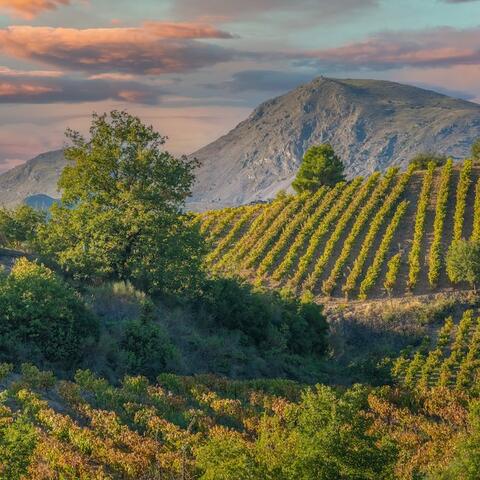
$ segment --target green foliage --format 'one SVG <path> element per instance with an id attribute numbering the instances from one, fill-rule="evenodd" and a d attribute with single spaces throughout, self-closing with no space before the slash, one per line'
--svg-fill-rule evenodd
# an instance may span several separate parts
<path id="1" fill-rule="evenodd" d="M 37 434 L 34 427 L 26 418 L 18 417 L 12 422 L 4 422 L 3 416 L 1 411 L 0 416 L 0 480 L 20 480 L 25 479 L 37 441 Z"/>
<path id="2" fill-rule="evenodd" d="M 77 132 L 67 131 L 71 146 L 64 152 L 69 163 L 61 175 L 59 186 L 63 192 L 62 205 L 52 207 L 50 222 L 40 231 L 38 242 L 41 253 L 53 257 L 69 274 L 82 279 L 112 279 L 129 280 L 142 288 L 152 291 L 169 293 L 192 292 L 200 281 L 204 247 L 197 226 L 192 225 L 191 218 L 182 214 L 184 200 L 190 193 L 196 163 L 183 158 L 177 159 L 162 149 L 165 139 L 150 127 L 143 124 L 139 119 L 124 112 L 113 111 L 110 115 L 93 116 L 89 140 Z"/>
<path id="3" fill-rule="evenodd" d="M 360 285 L 359 298 L 365 299 L 369 290 L 373 287 L 381 272 L 381 269 L 386 257 L 395 233 L 401 221 L 405 214 L 408 205 L 408 201 L 403 201 L 398 206 L 387 228 L 379 246 L 376 251 L 373 262 L 368 269 Z"/>
<path id="4" fill-rule="evenodd" d="M 461 171 L 458 183 L 456 195 L 456 201 L 454 217 L 453 238 L 455 240 L 460 240 L 462 236 L 464 220 L 464 215 L 466 207 L 466 199 L 469 188 L 472 181 L 471 179 L 471 175 L 473 164 L 472 160 L 466 160 Z"/>
<path id="5" fill-rule="evenodd" d="M 443 155 L 433 152 L 423 152 L 417 154 L 411 159 L 410 164 L 416 170 L 426 170 L 429 166 L 430 163 L 433 163 L 435 167 L 439 167 L 444 165 L 447 161 L 447 156 Z"/>
<path id="6" fill-rule="evenodd" d="M 438 284 L 442 263 L 442 238 L 445 219 L 447 212 L 447 205 L 449 194 L 450 182 L 452 174 L 453 162 L 450 158 L 443 168 L 437 198 L 434 223 L 434 235 L 429 254 L 429 268 L 428 277 L 430 285 L 434 287 Z"/>
<path id="7" fill-rule="evenodd" d="M 152 379 L 160 372 L 168 370 L 175 359 L 176 355 L 176 351 L 169 338 L 167 333 L 158 322 L 154 321 L 153 306 L 149 302 L 145 302 L 142 313 L 139 319 L 129 321 L 125 326 L 123 335 L 120 341 L 120 346 L 126 355 L 126 369 L 128 373 L 140 374 Z"/>
<path id="8" fill-rule="evenodd" d="M 420 256 L 423 238 L 425 231 L 425 223 L 427 210 L 433 179 L 434 172 L 436 166 L 434 162 L 429 162 L 424 178 L 422 188 L 418 202 L 415 220 L 414 235 L 411 249 L 409 253 L 409 272 L 407 285 L 409 289 L 413 289 L 416 285 L 418 281 L 418 277 L 420 273 Z"/>
<path id="9" fill-rule="evenodd" d="M 472 240 L 461 240 L 452 241 L 447 253 L 446 263 L 448 278 L 454 283 L 459 283 L 463 281 L 467 282 L 474 288 L 480 279 L 480 243 Z"/>
<path id="10" fill-rule="evenodd" d="M 412 167 L 409 167 L 405 173 L 400 177 L 398 182 L 384 201 L 382 205 L 373 218 L 371 222 L 366 236 L 363 242 L 359 253 L 353 263 L 352 268 L 348 276 L 342 289 L 346 295 L 350 294 L 356 287 L 357 280 L 362 271 L 367 258 L 368 254 L 379 231 L 385 222 L 400 196 L 402 195 L 413 172 Z M 392 227 L 385 238 L 384 249 L 386 244 L 389 244 L 398 223 L 405 212 L 406 203 L 399 209 L 396 222 L 392 224 Z M 326 292 L 331 288 L 331 284 L 327 284 Z"/>
<path id="11" fill-rule="evenodd" d="M 259 346 L 285 348 L 290 352 L 301 355 L 313 354 L 318 355 L 323 354 L 326 346 L 327 323 L 320 307 L 309 301 L 301 301 L 292 297 L 281 297 L 277 292 L 255 291 L 250 285 L 231 279 L 213 279 L 207 283 L 199 307 L 206 308 L 216 326 L 239 331 L 248 339 Z"/>
<path id="12" fill-rule="evenodd" d="M 8 358 L 16 360 L 17 350 L 24 344 L 30 345 L 48 361 L 59 362 L 66 366 L 75 364 L 82 356 L 86 347 L 90 345 L 98 333 L 97 322 L 74 291 L 48 268 L 22 258 L 18 260 L 9 275 L 0 277 L 0 340 L 3 347 L 9 351 Z"/>
<path id="13" fill-rule="evenodd" d="M 0 208 L 0 245 L 18 248 L 25 247 L 29 247 L 35 238 L 38 228 L 45 223 L 46 217 L 44 213 L 25 205 L 21 205 L 15 209 L 11 210 Z"/>
<path id="14" fill-rule="evenodd" d="M 398 274 L 402 263 L 402 253 L 400 252 L 391 257 L 387 264 L 387 271 L 385 276 L 385 280 L 383 285 L 385 289 L 389 296 L 392 295 L 395 286 L 397 281 Z"/>
<path id="15" fill-rule="evenodd" d="M 323 185 L 327 185 L 332 186 L 341 181 L 345 180 L 344 170 L 344 166 L 342 162 L 335 152 L 330 144 L 324 144 L 310 147 L 305 154 L 296 177 L 292 184 L 292 186 L 297 193 L 308 192 L 313 192 Z"/>
<path id="16" fill-rule="evenodd" d="M 476 160 L 480 160 L 480 138 L 478 138 L 473 144 L 471 148 L 471 153 L 472 159 Z"/>

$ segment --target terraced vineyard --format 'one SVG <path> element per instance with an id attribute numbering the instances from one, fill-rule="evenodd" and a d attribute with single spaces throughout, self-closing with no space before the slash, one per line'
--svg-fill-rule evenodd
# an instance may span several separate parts
<path id="1" fill-rule="evenodd" d="M 437 386 L 455 388 L 459 390 L 468 390 L 474 387 L 477 383 L 480 370 L 480 318 L 471 310 L 467 310 L 463 315 L 459 323 L 455 326 L 452 317 L 448 317 L 439 332 L 435 343 L 429 351 L 418 350 L 412 357 L 400 356 L 393 367 L 393 374 L 399 382 L 411 388 L 423 389 Z"/>
<path id="2" fill-rule="evenodd" d="M 198 219 L 202 229 L 212 246 L 207 260 L 212 271 L 224 275 L 239 275 L 269 287 L 287 287 L 298 293 L 309 292 L 318 297 L 379 298 L 383 296 L 401 296 L 405 294 L 424 294 L 452 287 L 445 272 L 445 254 L 452 241 L 461 238 L 480 238 L 480 166 L 467 159 L 463 164 L 453 166 L 451 160 L 438 169 L 432 164 L 425 170 L 408 169 L 405 173 L 392 168 L 382 175 L 376 173 L 365 179 L 357 178 L 331 188 L 323 187 L 313 194 L 296 196 L 284 195 L 267 204 L 252 205 L 202 213 Z M 467 288 L 464 284 L 454 288 Z"/>

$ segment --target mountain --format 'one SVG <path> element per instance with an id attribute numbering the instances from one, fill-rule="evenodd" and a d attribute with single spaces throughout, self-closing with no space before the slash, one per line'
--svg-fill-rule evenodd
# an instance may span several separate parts
<path id="1" fill-rule="evenodd" d="M 62 150 L 58 150 L 42 154 L 29 161 L 10 170 L 0 175 L 0 205 L 9 207 L 20 204 L 29 197 L 40 194 L 46 195 L 54 198 L 59 196 L 56 186 L 60 174 L 66 164 Z"/>
<path id="2" fill-rule="evenodd" d="M 306 149 L 314 144 L 330 142 L 345 163 L 349 177 L 369 174 L 376 170 L 383 170 L 392 165 L 405 166 L 411 157 L 418 152 L 431 150 L 451 156 L 456 160 L 466 157 L 475 138 L 480 137 L 480 105 L 411 86 L 386 81 L 368 80 L 341 80 L 321 77 L 286 94 L 263 103 L 245 120 L 227 134 L 193 154 L 203 164 L 197 173 L 197 182 L 190 205 L 199 210 L 243 204 L 273 197 L 278 190 L 286 188 L 291 184 Z"/>
<path id="3" fill-rule="evenodd" d="M 311 292 L 324 303 L 325 297 L 374 298 L 385 298 L 387 291 L 392 296 L 421 295 L 467 287 L 465 283 L 452 285 L 446 273 L 445 254 L 454 238 L 480 238 L 480 165 L 468 159 L 461 166 L 449 161 L 440 169 L 431 164 L 427 170 L 413 171 L 411 167 L 403 173 L 391 168 L 382 176 L 378 172 L 365 179 L 359 177 L 331 188 L 321 188 L 316 193 L 307 195 L 284 195 L 269 203 L 214 210 L 200 214 L 201 227 L 214 247 L 207 258 L 212 273 L 243 275 L 247 280 L 277 289 L 287 287 L 298 294 Z"/>
<path id="4" fill-rule="evenodd" d="M 431 150 L 451 156 L 456 160 L 467 157 L 473 140 L 480 136 L 480 105 L 419 88 L 386 81 L 368 80 L 341 80 L 321 77 L 286 94 L 263 103 L 244 121 L 224 136 L 191 155 L 201 162 L 192 196 L 187 203 L 188 209 L 205 210 L 260 201 L 273 198 L 277 191 L 290 186 L 306 149 L 315 143 L 330 142 L 345 163 L 348 178 L 384 170 L 391 165 L 405 166 L 415 153 Z M 65 164 L 62 150 L 43 154 L 26 163 L 0 175 L 0 205 L 12 205 L 20 203 L 28 196 L 39 194 L 57 197 L 56 185 L 58 177 Z"/>

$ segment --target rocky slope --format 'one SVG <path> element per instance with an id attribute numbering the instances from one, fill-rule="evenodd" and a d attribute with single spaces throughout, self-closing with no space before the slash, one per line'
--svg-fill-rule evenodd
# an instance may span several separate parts
<path id="1" fill-rule="evenodd" d="M 480 134 L 480 105 L 462 100 L 455 99 L 427 90 L 386 81 L 366 80 L 340 80 L 321 77 L 286 94 L 263 103 L 244 121 L 227 134 L 193 154 L 202 162 L 191 205 L 200 210 L 240 204 L 272 197 L 280 189 L 288 187 L 293 179 L 306 149 L 313 144 L 330 142 L 344 161 L 349 176 L 363 175 L 394 165 L 405 165 L 414 154 L 421 151 L 433 150 L 460 159 L 468 155 L 471 144 Z"/>
<path id="2" fill-rule="evenodd" d="M 40 194 L 47 195 L 50 197 L 60 197 L 56 187 L 58 178 L 66 163 L 63 155 L 63 151 L 59 150 L 42 154 L 29 161 L 10 170 L 0 175 L 0 205 L 10 207 L 22 203 L 28 197 Z"/>

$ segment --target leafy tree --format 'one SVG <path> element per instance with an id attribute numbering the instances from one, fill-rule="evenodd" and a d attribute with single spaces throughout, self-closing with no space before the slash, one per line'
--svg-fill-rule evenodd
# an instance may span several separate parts
<path id="1" fill-rule="evenodd" d="M 21 257 L 15 264 L 10 274 L 0 277 L 0 346 L 9 351 L 11 357 L 24 345 L 35 349 L 47 360 L 53 362 L 61 362 L 63 366 L 70 366 L 80 359 L 85 349 L 96 338 L 98 330 L 97 322 L 74 291 L 51 270 Z M 8 358 L 14 361 L 18 358 Z"/>
<path id="2" fill-rule="evenodd" d="M 446 259 L 447 271 L 449 278 L 452 282 L 457 283 L 464 281 L 468 282 L 474 289 L 477 283 L 480 279 L 480 243 L 475 241 L 462 239 L 462 240 L 453 241 L 449 248 Z"/>
<path id="3" fill-rule="evenodd" d="M 39 236 L 40 251 L 55 258 L 63 268 L 78 278 L 130 280 L 138 286 L 147 290 L 173 293 L 193 289 L 200 277 L 202 260 L 205 248 L 198 229 L 182 211 L 185 199 L 190 193 L 197 163 L 183 158 L 177 159 L 162 149 L 165 139 L 150 126 L 144 125 L 139 119 L 124 112 L 114 111 L 107 115 L 93 115 L 89 139 L 84 138 L 80 133 L 68 130 L 67 135 L 72 145 L 64 152 L 69 163 L 61 175 L 59 186 L 63 193 L 61 206 L 52 206 L 52 217 Z"/>
<path id="4" fill-rule="evenodd" d="M 480 138 L 478 138 L 473 144 L 471 148 L 471 155 L 474 160 L 480 160 Z"/>
<path id="5" fill-rule="evenodd" d="M 292 186 L 297 193 L 308 192 L 313 192 L 323 185 L 327 185 L 332 186 L 345 179 L 344 170 L 344 166 L 339 157 L 335 154 L 334 150 L 330 144 L 323 144 L 321 145 L 313 146 L 308 149 L 304 156 L 300 167 Z"/>
<path id="6" fill-rule="evenodd" d="M 1 207 L 0 211 L 0 245 L 10 246 L 18 248 L 32 243 L 39 227 L 45 223 L 45 214 L 26 205 L 22 205 L 11 211 Z"/>
<path id="7" fill-rule="evenodd" d="M 416 169 L 421 170 L 426 170 L 431 161 L 437 167 L 443 166 L 446 162 L 448 158 L 444 155 L 434 152 L 428 151 L 426 152 L 421 152 L 417 154 L 411 159 L 410 164 L 414 165 Z"/>

